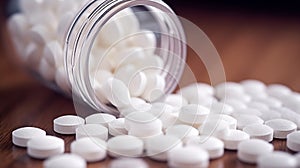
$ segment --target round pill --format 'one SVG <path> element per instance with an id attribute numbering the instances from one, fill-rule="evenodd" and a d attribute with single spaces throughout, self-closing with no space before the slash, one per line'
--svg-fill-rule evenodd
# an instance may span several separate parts
<path id="1" fill-rule="evenodd" d="M 244 89 L 241 84 L 233 82 L 224 82 L 222 83 L 221 83 L 215 86 L 215 95 L 216 97 L 221 99 L 224 98 L 229 95 L 243 95 L 244 93 Z"/>
<path id="2" fill-rule="evenodd" d="M 78 116 L 70 115 L 67 115 L 59 117 L 55 119 L 54 118 L 53 124 L 55 133 L 56 132 L 62 134 L 74 134 L 76 133 L 76 129 L 80 126 L 84 124 L 84 119 Z"/>
<path id="3" fill-rule="evenodd" d="M 212 137 L 206 136 L 200 136 L 189 139 L 186 143 L 188 145 L 195 145 L 200 147 L 203 149 L 207 150 L 210 159 L 214 159 L 222 157 L 224 153 L 224 143 L 220 139 L 210 136 Z"/>
<path id="4" fill-rule="evenodd" d="M 221 113 L 220 118 L 225 121 L 229 124 L 229 128 L 232 129 L 236 129 L 237 127 L 237 120 L 234 118 L 228 115 L 222 114 Z"/>
<path id="5" fill-rule="evenodd" d="M 244 115 L 239 115 L 235 117 L 237 120 L 237 128 L 241 130 L 245 127 L 252 124 L 263 124 L 264 122 L 261 118 L 255 115 L 243 114 Z"/>
<path id="6" fill-rule="evenodd" d="M 215 118 L 210 118 L 210 117 L 198 128 L 200 135 L 211 135 L 219 138 L 224 136 L 228 133 L 230 129 L 229 127 L 229 123 L 223 120 L 222 119 L 218 120 Z"/>
<path id="7" fill-rule="evenodd" d="M 86 162 L 83 158 L 77 155 L 71 154 L 64 154 L 60 155 L 54 156 L 50 158 L 45 161 L 44 160 L 43 167 L 46 168 L 85 168 L 87 167 Z"/>
<path id="8" fill-rule="evenodd" d="M 262 82 L 258 80 L 250 79 L 249 80 L 245 80 L 240 82 L 246 93 L 252 95 L 258 95 L 264 92 L 266 88 L 266 85 Z"/>
<path id="9" fill-rule="evenodd" d="M 128 132 L 125 127 L 125 118 L 119 118 L 109 123 L 108 126 L 109 134 L 113 136 L 123 135 L 127 135 L 128 133 Z"/>
<path id="10" fill-rule="evenodd" d="M 125 126 L 128 131 L 128 134 L 133 135 L 140 138 L 144 138 L 148 137 L 155 136 L 162 133 L 162 124 L 161 120 L 157 119 L 156 116 L 152 115 L 151 113 L 145 112 L 133 112 L 125 117 Z"/>
<path id="11" fill-rule="evenodd" d="M 30 139 L 41 136 L 46 136 L 46 132 L 43 130 L 39 128 L 31 127 L 22 127 L 17 129 L 12 132 L 12 141 L 14 145 L 22 147 L 27 147 L 27 143 Z"/>
<path id="12" fill-rule="evenodd" d="M 300 131 L 296 131 L 298 132 L 293 132 L 287 135 L 287 146 L 290 150 L 298 152 L 300 152 Z"/>
<path id="13" fill-rule="evenodd" d="M 259 139 L 264 140 L 268 142 L 271 142 L 273 139 L 273 129 L 270 127 L 266 125 L 260 124 L 253 124 L 249 125 L 243 128 L 243 131 L 250 135 L 251 140 L 252 139 L 256 138 L 254 139 Z"/>
<path id="14" fill-rule="evenodd" d="M 27 144 L 27 154 L 32 157 L 35 158 L 40 159 L 44 159 L 55 155 L 62 154 L 64 151 L 64 140 L 61 139 L 53 136 L 38 136 L 40 137 L 36 137 L 29 140 Z"/>
<path id="15" fill-rule="evenodd" d="M 101 139 L 97 138 L 87 137 L 85 137 L 72 142 L 70 148 L 71 149 L 71 153 L 76 154 L 80 156 L 86 160 L 88 162 L 94 162 L 102 160 L 107 157 L 107 147 L 106 142 Z"/>
<path id="16" fill-rule="evenodd" d="M 190 138 L 196 136 L 200 135 L 199 134 L 199 131 L 193 127 L 191 126 L 185 125 L 181 125 L 181 124 L 179 125 L 175 125 L 170 127 L 166 129 L 166 135 L 170 135 L 175 136 L 181 139 L 183 142 L 184 143 Z"/>
<path id="17" fill-rule="evenodd" d="M 271 97 L 266 97 L 262 98 L 259 98 L 255 99 L 255 100 L 260 102 L 268 106 L 269 107 L 273 108 L 280 107 L 282 106 L 282 102 L 279 100 L 275 98 Z"/>
<path id="18" fill-rule="evenodd" d="M 277 98 L 281 98 L 292 93 L 291 89 L 284 85 L 280 84 L 272 84 L 268 86 L 266 90 L 267 94 L 270 96 Z"/>
<path id="19" fill-rule="evenodd" d="M 244 141 L 238 144 L 238 153 L 237 155 L 239 160 L 244 161 L 242 162 L 253 164 L 257 163 L 257 159 L 261 156 L 266 155 L 272 153 L 274 149 L 273 145 L 268 143 L 268 142 L 258 139 L 252 139 Z"/>
<path id="20" fill-rule="evenodd" d="M 206 118 L 210 111 L 209 110 L 209 109 L 203 106 L 194 104 L 189 104 L 191 105 L 184 106 L 181 108 L 179 114 L 178 119 L 184 123 L 191 124 L 202 124 Z"/>
<path id="21" fill-rule="evenodd" d="M 167 161 L 167 153 L 172 150 L 176 148 L 181 147 L 183 146 L 182 142 L 178 137 L 167 135 L 161 135 L 151 138 L 150 137 L 145 145 L 145 147 L 147 156 L 155 160 L 162 161 Z"/>
<path id="22" fill-rule="evenodd" d="M 208 152 L 203 149 L 199 147 L 193 146 L 187 146 L 185 147 L 177 148 L 173 150 L 171 150 L 168 154 L 168 163 L 169 167 L 176 168 L 191 167 L 189 168 L 195 167 L 204 168 L 209 166 L 209 156 Z"/>
<path id="23" fill-rule="evenodd" d="M 192 83 L 194 84 L 190 84 L 180 89 L 177 93 L 178 94 L 179 94 L 186 98 L 189 102 L 193 99 L 198 97 L 199 96 L 208 96 L 208 95 L 212 96 L 214 93 L 214 89 L 211 85 L 204 83 Z"/>
<path id="24" fill-rule="evenodd" d="M 101 125 L 97 124 L 86 124 L 81 126 L 76 129 L 76 140 L 77 140 L 84 137 L 95 137 L 106 141 L 108 138 L 108 129 L 105 127 Z"/>
<path id="25" fill-rule="evenodd" d="M 108 123 L 109 123 L 115 120 L 117 118 L 114 116 L 109 114 L 101 113 L 96 113 L 98 114 L 93 114 L 85 118 L 86 125 L 87 124 L 99 124 L 107 128 L 108 128 Z"/>
<path id="26" fill-rule="evenodd" d="M 108 152 L 110 156 L 115 157 L 138 157 L 142 155 L 143 153 L 144 145 L 143 141 L 136 137 L 129 135 L 121 135 L 109 139 L 107 142 Z"/>
<path id="27" fill-rule="evenodd" d="M 262 103 L 256 101 L 252 101 L 248 103 L 247 104 L 248 108 L 255 109 L 261 111 L 265 111 L 269 110 L 269 107 L 266 105 Z"/>
<path id="28" fill-rule="evenodd" d="M 223 99 L 222 102 L 229 105 L 230 106 L 235 110 L 240 109 L 246 109 L 247 107 L 247 105 L 243 102 L 236 99 Z"/>
<path id="29" fill-rule="evenodd" d="M 170 105 L 177 109 L 179 109 L 183 106 L 189 105 L 188 104 L 188 102 L 182 95 L 178 94 L 170 94 L 168 95 L 167 95 L 164 101 L 165 103 Z"/>
<path id="30" fill-rule="evenodd" d="M 208 107 L 210 111 L 210 113 L 217 114 L 225 114 L 229 115 L 232 114 L 233 110 L 234 111 L 233 107 L 232 107 L 229 105 L 222 102 L 214 102 L 209 106 Z"/>
<path id="31" fill-rule="evenodd" d="M 224 137 L 220 137 L 220 138 L 224 143 L 224 148 L 230 150 L 237 150 L 238 144 L 243 141 L 250 139 L 250 136 L 246 133 L 240 130 L 235 130 L 231 129 L 233 130 L 229 130 L 228 134 L 223 136 Z"/>
<path id="32" fill-rule="evenodd" d="M 263 113 L 259 111 L 259 110 L 251 108 L 246 108 L 248 109 L 243 109 L 235 110 L 231 115 L 236 118 L 238 118 L 239 115 L 252 115 L 261 116 L 262 114 Z"/>
<path id="33" fill-rule="evenodd" d="M 147 163 L 142 159 L 132 158 L 120 158 L 118 159 L 112 160 L 109 166 L 109 168 L 147 168 L 149 167 Z"/>
<path id="34" fill-rule="evenodd" d="M 296 131 L 297 127 L 298 126 L 294 123 L 288 120 L 282 119 L 272 119 L 274 120 L 269 120 L 265 122 L 266 125 L 270 127 L 274 130 L 274 135 L 273 133 L 274 138 L 282 139 L 286 139 L 288 134 L 293 132 Z"/>
<path id="35" fill-rule="evenodd" d="M 295 158 L 291 155 L 285 152 L 275 151 L 276 152 L 266 154 L 259 157 L 257 161 L 257 164 L 259 168 L 293 168 L 297 167 L 297 163 Z"/>

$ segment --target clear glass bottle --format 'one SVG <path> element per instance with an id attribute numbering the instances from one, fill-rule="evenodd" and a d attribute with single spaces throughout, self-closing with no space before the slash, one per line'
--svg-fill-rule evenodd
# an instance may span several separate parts
<path id="1" fill-rule="evenodd" d="M 150 31 L 154 33 L 156 40 L 155 49 L 145 46 L 140 46 L 146 51 L 152 51 L 163 60 L 163 65 L 157 69 L 164 78 L 166 83 L 163 93 L 171 93 L 175 89 L 184 69 L 186 56 L 186 47 L 184 31 L 179 19 L 174 13 L 170 7 L 161 0 L 95 0 L 85 1 L 83 5 L 78 5 L 73 9 L 77 12 L 69 12 L 70 7 L 75 6 L 71 1 L 66 1 L 62 8 L 60 0 L 29 0 L 33 2 L 30 5 L 36 9 L 34 12 L 26 11 L 26 5 L 23 4 L 23 13 L 10 17 L 15 19 L 9 19 L 8 26 L 12 35 L 12 39 L 20 56 L 21 61 L 31 72 L 48 86 L 65 94 L 73 97 L 73 99 L 79 100 L 84 102 L 97 111 L 102 111 L 112 113 L 117 113 L 117 109 L 108 103 L 104 103 L 97 98 L 93 84 L 95 76 L 91 70 L 91 63 L 97 62 L 98 68 L 107 65 L 101 61 L 110 56 L 109 52 L 113 49 L 118 52 L 120 46 L 126 49 L 127 45 L 122 46 L 123 42 L 132 37 L 132 32 L 116 42 L 106 47 L 104 52 L 98 55 L 96 60 L 92 57 L 95 46 L 100 42 L 98 38 L 106 25 L 111 24 L 116 16 L 124 16 L 123 20 L 125 24 L 121 28 L 122 30 L 132 26 L 126 15 L 120 15 L 123 11 L 130 9 L 132 14 L 138 19 L 140 29 Z M 54 27 L 55 37 L 53 38 L 43 34 L 43 24 L 49 27 Z M 47 51 L 46 47 L 53 49 L 51 53 L 55 58 L 44 58 Z M 29 26 L 20 22 L 24 16 L 31 25 Z M 55 64 L 53 67 L 46 68 L 49 64 L 49 60 Z M 43 18 L 38 18 L 38 14 L 43 14 Z M 61 48 L 61 53 L 57 52 L 56 48 Z M 52 12 L 47 13 L 49 8 L 53 8 Z M 56 14 L 53 10 L 58 11 L 63 14 Z M 32 15 L 37 18 L 33 19 L 27 15 Z M 51 76 L 51 70 L 56 74 Z M 111 33 L 112 38 L 116 33 Z M 27 33 L 23 29 L 29 29 Z M 35 57 L 27 56 L 35 54 Z M 60 65 L 57 67 L 57 59 Z M 52 45 L 53 40 L 57 42 Z M 38 40 L 38 45 L 31 45 L 37 43 Z M 67 19 L 68 16 L 73 19 Z M 60 22 L 65 22 L 65 24 L 59 23 Z M 136 35 L 140 34 L 139 30 Z M 155 69 L 157 67 L 150 67 Z M 26 34 L 30 35 L 29 38 Z"/>

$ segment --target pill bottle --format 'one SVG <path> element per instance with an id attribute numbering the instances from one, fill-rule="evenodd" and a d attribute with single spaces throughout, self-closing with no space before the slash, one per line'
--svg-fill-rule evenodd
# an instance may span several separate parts
<path id="1" fill-rule="evenodd" d="M 127 48 L 135 48 L 136 53 L 142 49 L 146 57 L 152 54 L 157 60 L 159 67 L 150 67 L 158 70 L 158 74 L 164 78 L 165 82 L 163 93 L 166 94 L 173 92 L 181 76 L 185 65 L 186 53 L 185 35 L 179 17 L 177 17 L 169 6 L 160 0 L 86 0 L 82 1 L 72 0 L 19 0 L 20 12 L 13 15 L 8 19 L 8 28 L 10 33 L 20 61 L 30 73 L 51 88 L 85 103 L 89 106 L 98 111 L 113 113 L 118 113 L 117 108 L 108 102 L 102 101 L 96 93 L 93 80 L 97 79 L 97 72 L 104 69 L 109 71 L 113 77 L 116 70 L 111 64 L 106 61 L 115 55 L 110 53 L 124 54 Z M 149 67 L 154 60 L 140 59 L 134 57 L 131 61 L 135 61 L 139 64 L 149 63 Z M 109 78 L 110 76 L 101 75 L 101 78 Z M 154 43 L 146 43 L 152 39 L 154 38 Z M 125 61 L 130 60 L 131 55 L 129 54 Z M 97 71 L 91 71 L 92 67 L 96 67 Z M 114 61 L 121 59 L 118 56 Z M 99 42 L 100 47 L 96 48 Z"/>

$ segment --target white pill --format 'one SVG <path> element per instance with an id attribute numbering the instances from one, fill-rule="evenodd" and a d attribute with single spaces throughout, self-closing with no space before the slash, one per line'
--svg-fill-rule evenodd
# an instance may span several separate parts
<path id="1" fill-rule="evenodd" d="M 135 112 L 130 114 L 125 117 L 125 127 L 127 128 L 129 136 L 130 135 L 132 135 L 141 138 L 145 138 L 158 135 L 162 133 L 162 122 L 155 116 L 149 113 L 141 112 Z"/>
<path id="2" fill-rule="evenodd" d="M 227 91 L 225 96 L 227 97 L 220 98 L 221 100 L 226 99 L 236 99 L 245 103 L 247 103 L 251 101 L 252 100 L 251 96 L 248 95 L 244 93 L 240 93 L 230 92 L 227 93 Z"/>
<path id="3" fill-rule="evenodd" d="M 184 144 L 188 139 L 190 139 L 192 137 L 197 136 L 199 135 L 199 131 L 193 127 L 192 126 L 184 125 L 174 125 L 166 129 L 166 135 L 176 136 L 177 137 L 181 139 Z"/>
<path id="4" fill-rule="evenodd" d="M 283 97 L 282 101 L 286 107 L 290 108 L 291 109 L 299 114 L 300 114 L 300 94 L 298 93 L 291 93 L 293 94 Z"/>
<path id="5" fill-rule="evenodd" d="M 224 142 L 219 139 L 214 137 L 208 136 L 197 136 L 199 137 L 195 137 L 187 141 L 186 145 L 195 145 L 200 147 L 203 149 L 207 150 L 207 151 L 209 155 L 210 159 L 216 159 L 222 157 L 224 154 Z"/>
<path id="6" fill-rule="evenodd" d="M 237 155 L 239 160 L 243 161 L 243 162 L 252 164 L 256 164 L 259 157 L 265 155 L 272 153 L 274 149 L 273 145 L 265 141 L 258 139 L 252 139 L 244 141 L 238 144 L 238 153 Z"/>
<path id="7" fill-rule="evenodd" d="M 118 158 L 120 159 L 116 159 L 112 160 L 109 166 L 109 168 L 134 168 L 132 167 L 137 168 L 149 168 L 148 164 L 142 159 L 132 158 Z"/>
<path id="8" fill-rule="evenodd" d="M 115 120 L 110 122 L 108 125 L 109 134 L 113 136 L 123 135 L 127 135 L 128 133 L 128 132 L 125 127 L 125 118 L 119 118 Z"/>
<path id="9" fill-rule="evenodd" d="M 116 68 L 117 69 L 123 66 L 130 65 L 137 65 L 141 62 L 145 60 L 147 56 L 146 57 L 145 52 L 143 48 L 135 47 L 125 48 L 119 51 L 116 49 L 112 50 L 107 56 L 110 61 Z"/>
<path id="10" fill-rule="evenodd" d="M 194 102 L 192 103 L 200 102 L 200 97 L 204 97 L 211 96 L 214 94 L 214 89 L 211 85 L 204 83 L 194 83 L 189 85 L 188 85 L 182 88 L 181 87 L 179 91 L 177 91 L 177 94 L 181 95 L 187 99 L 189 103 Z"/>
<path id="11" fill-rule="evenodd" d="M 258 80 L 253 80 L 249 79 L 251 80 L 245 80 L 241 82 L 241 83 L 243 87 L 245 92 L 250 95 L 256 97 L 256 95 L 258 96 L 262 94 L 262 92 L 263 94 L 266 88 L 266 85 L 262 82 Z"/>
<path id="12" fill-rule="evenodd" d="M 221 138 L 224 143 L 225 149 L 232 150 L 237 150 L 238 144 L 243 141 L 250 139 L 250 136 L 246 133 L 244 131 L 236 130 L 230 129 L 232 130 L 229 130 L 228 134 L 222 137 Z"/>
<path id="13" fill-rule="evenodd" d="M 147 76 L 147 81 L 148 81 L 145 89 L 144 92 L 141 97 L 150 102 L 156 100 L 162 96 L 165 92 L 166 81 L 165 80 L 163 77 L 163 76 L 156 74 L 151 74 L 153 73 L 145 75 Z"/>
<path id="14" fill-rule="evenodd" d="M 244 89 L 241 84 L 240 84 L 233 82 L 223 82 L 225 83 L 221 83 L 215 86 L 215 96 L 220 99 L 224 98 L 231 95 L 233 96 L 234 95 L 243 95 L 244 93 Z"/>
<path id="15" fill-rule="evenodd" d="M 65 69 L 66 68 L 62 66 L 62 67 L 57 68 L 56 70 L 55 77 L 55 81 L 59 88 L 66 92 L 67 93 L 69 93 L 71 90 L 71 85 L 69 80 L 68 79 L 67 73 Z"/>
<path id="16" fill-rule="evenodd" d="M 129 8 L 126 8 L 119 12 L 114 16 L 116 21 L 119 22 L 122 27 L 123 30 L 125 35 L 129 35 L 138 31 L 139 31 L 139 22 L 133 11 Z"/>
<path id="17" fill-rule="evenodd" d="M 123 82 L 115 78 L 110 78 L 102 85 L 100 90 L 98 90 L 100 95 L 101 94 L 104 95 L 107 100 L 113 105 L 117 107 L 122 107 L 126 106 L 130 104 L 130 95 L 129 90 Z"/>
<path id="18" fill-rule="evenodd" d="M 189 105 L 188 104 L 188 102 L 182 95 L 178 94 L 169 94 L 168 96 L 167 94 L 164 100 L 164 102 L 174 107 L 174 108 L 179 109 L 183 106 Z"/>
<path id="19" fill-rule="evenodd" d="M 106 80 L 112 77 L 113 77 L 113 75 L 110 71 L 104 70 L 99 70 L 99 69 L 91 73 L 90 79 L 91 77 L 91 82 L 95 88 L 96 83 L 97 83 L 101 86 Z"/>
<path id="20" fill-rule="evenodd" d="M 234 110 L 232 106 L 231 108 L 231 106 L 221 102 L 213 102 L 210 107 L 209 105 L 208 108 L 210 108 L 211 113 L 214 114 L 225 114 L 230 115 Z"/>
<path id="21" fill-rule="evenodd" d="M 54 66 L 49 64 L 45 59 L 46 58 L 41 58 L 39 65 L 39 72 L 42 77 L 46 80 L 49 81 L 53 81 L 55 77 L 56 71 Z"/>
<path id="22" fill-rule="evenodd" d="M 260 156 L 257 161 L 257 166 L 260 168 L 293 168 L 297 167 L 297 163 L 294 157 L 288 153 L 279 151 L 275 151 L 275 152 Z"/>
<path id="23" fill-rule="evenodd" d="M 282 108 L 275 108 L 275 110 L 279 113 L 280 113 L 281 118 L 284 119 L 289 120 L 293 122 L 297 125 L 298 129 L 300 128 L 300 114 L 297 113 L 290 109 L 285 107 L 280 107 Z"/>
<path id="24" fill-rule="evenodd" d="M 241 115 L 252 115 L 261 116 L 262 114 L 263 113 L 259 111 L 259 110 L 251 108 L 246 108 L 248 109 L 242 109 L 236 110 L 231 114 L 233 117 L 237 117 Z"/>
<path id="25" fill-rule="evenodd" d="M 38 69 L 40 66 L 40 62 L 42 55 L 42 51 L 39 46 L 38 46 L 34 43 L 29 43 L 26 47 L 24 56 L 24 60 L 26 63 L 26 65 L 32 69 L 37 70 L 35 69 L 40 70 Z"/>
<path id="26" fill-rule="evenodd" d="M 79 138 L 89 137 L 93 137 L 101 139 L 106 141 L 108 138 L 108 129 L 105 127 L 99 124 L 85 124 L 87 125 L 82 125 L 76 129 L 76 140 L 81 139 Z"/>
<path id="27" fill-rule="evenodd" d="M 163 125 L 164 130 L 165 129 L 170 126 L 174 124 L 175 123 L 177 118 L 175 120 L 173 116 L 174 108 L 170 105 L 163 103 L 153 103 L 151 109 L 150 108 L 147 112 L 152 114 L 153 115 L 157 118 L 160 119 Z"/>
<path id="28" fill-rule="evenodd" d="M 87 166 L 86 161 L 81 157 L 77 155 L 71 154 L 64 154 L 60 155 L 54 156 L 50 158 L 45 161 L 44 160 L 43 167 L 46 168 L 59 168 L 57 167 L 64 168 L 86 168 Z"/>
<path id="29" fill-rule="evenodd" d="M 279 99 L 283 97 L 292 93 L 291 89 L 284 85 L 280 84 L 272 84 L 268 86 L 266 90 L 267 94 L 272 97 L 278 98 Z"/>
<path id="30" fill-rule="evenodd" d="M 136 66 L 137 66 L 139 70 L 142 70 L 147 74 L 151 73 L 156 74 L 160 74 L 164 73 L 163 76 L 167 75 L 166 74 L 165 68 L 166 69 L 164 61 L 161 56 L 155 55 L 151 55 L 153 56 L 146 56 L 141 62 L 137 62 Z"/>
<path id="31" fill-rule="evenodd" d="M 109 139 L 107 142 L 109 155 L 113 157 L 138 157 L 142 155 L 143 153 L 144 145 L 143 141 L 136 137 L 128 135 L 121 135 Z"/>
<path id="32" fill-rule="evenodd" d="M 17 129 L 12 132 L 12 141 L 14 145 L 22 147 L 27 147 L 27 142 L 31 139 L 35 137 L 44 136 L 46 136 L 46 132 L 43 130 L 39 128 L 31 127 L 22 127 Z"/>
<path id="33" fill-rule="evenodd" d="M 76 129 L 81 126 L 85 123 L 84 119 L 78 116 L 70 115 L 64 115 L 66 116 L 61 116 L 53 120 L 53 123 L 54 131 L 61 134 L 74 134 L 76 133 Z"/>
<path id="34" fill-rule="evenodd" d="M 94 162 L 102 160 L 106 158 L 107 154 L 107 145 L 105 141 L 101 139 L 97 138 L 89 137 L 85 137 L 72 142 L 70 147 L 71 153 L 76 154 L 80 156 L 86 160 L 88 162 Z"/>
<path id="35" fill-rule="evenodd" d="M 57 67 L 63 66 L 64 62 L 64 57 L 62 48 L 60 44 L 56 41 L 50 41 L 49 43 L 48 41 L 44 48 L 43 55 L 43 56 L 48 63 L 48 64 L 52 66 Z"/>
<path id="36" fill-rule="evenodd" d="M 281 118 L 281 114 L 277 111 L 273 110 L 268 110 L 264 111 L 260 111 L 262 112 L 262 115 L 259 117 L 261 118 L 265 121 L 267 121 L 273 119 L 277 119 Z"/>
<path id="37" fill-rule="evenodd" d="M 206 121 L 198 128 L 200 135 L 205 135 L 209 136 L 209 135 L 220 138 L 228 134 L 229 130 L 230 130 L 229 125 L 229 123 L 223 120 L 222 119 L 218 120 L 214 117 L 208 117 Z"/>
<path id="38" fill-rule="evenodd" d="M 181 147 L 183 146 L 182 142 L 178 137 L 167 135 L 158 135 L 160 136 L 153 137 L 148 139 L 147 143 L 145 145 L 146 152 L 147 156 L 155 160 L 162 161 L 167 161 L 167 153 L 176 148 Z"/>
<path id="39" fill-rule="evenodd" d="M 52 40 L 52 35 L 49 29 L 43 25 L 36 25 L 34 26 L 30 29 L 29 34 L 31 38 L 34 42 L 40 46 L 43 46 L 47 44 L 47 42 L 48 42 Z"/>
<path id="40" fill-rule="evenodd" d="M 129 64 L 121 67 L 116 70 L 114 76 L 124 82 L 127 87 L 129 88 L 130 95 L 133 96 L 138 97 L 136 96 L 141 96 L 146 88 L 147 84 L 147 78 L 145 73 L 137 70 L 135 66 Z"/>
<path id="41" fill-rule="evenodd" d="M 212 104 L 217 103 L 218 101 L 215 97 L 211 96 L 197 95 L 195 93 L 194 97 L 195 96 L 194 98 L 188 98 L 190 99 L 189 102 L 191 104 L 197 104 L 205 106 L 209 108 L 211 108 Z"/>
<path id="42" fill-rule="evenodd" d="M 260 110 L 258 111 L 266 111 L 270 109 L 267 105 L 256 101 L 252 101 L 248 103 L 247 104 L 248 108 Z"/>
<path id="43" fill-rule="evenodd" d="M 293 132 L 287 135 L 287 146 L 290 150 L 298 152 L 300 152 L 300 131 L 296 131 L 298 132 Z"/>
<path id="44" fill-rule="evenodd" d="M 274 131 L 274 138 L 282 139 L 286 139 L 288 134 L 293 132 L 296 131 L 297 127 L 298 126 L 294 123 L 288 120 L 282 119 L 273 119 L 265 122 L 265 124 L 272 128 Z"/>
<path id="45" fill-rule="evenodd" d="M 178 119 L 184 123 L 191 125 L 199 125 L 203 123 L 207 117 L 210 112 L 209 109 L 203 106 L 194 104 L 190 104 L 190 105 L 183 106 L 180 110 L 179 114 Z"/>
<path id="46" fill-rule="evenodd" d="M 146 53 L 150 56 L 154 54 L 157 46 L 157 42 L 155 34 L 151 31 L 146 30 L 142 30 L 132 35 L 128 38 L 125 40 L 128 40 L 131 46 L 140 47 L 145 49 Z M 128 24 L 127 22 L 126 24 Z"/>
<path id="47" fill-rule="evenodd" d="M 254 100 L 257 101 L 258 101 L 272 108 L 277 108 L 282 106 L 282 102 L 279 100 L 275 98 L 271 97 L 267 97 L 263 98 L 258 98 Z"/>
<path id="48" fill-rule="evenodd" d="M 263 124 L 264 122 L 261 118 L 255 115 L 244 114 L 242 115 L 238 115 L 236 118 L 238 122 L 237 123 L 237 127 L 238 129 L 242 129 L 247 126 L 253 124 Z"/>
<path id="49" fill-rule="evenodd" d="M 236 99 L 225 99 L 227 100 L 223 99 L 225 100 L 220 101 L 231 106 L 232 108 L 236 110 L 241 109 L 246 109 L 247 107 L 247 105 L 243 102 Z"/>
<path id="50" fill-rule="evenodd" d="M 86 124 L 99 124 L 107 128 L 108 128 L 108 123 L 112 122 L 112 121 L 116 120 L 116 117 L 110 114 L 102 113 L 95 113 L 97 114 L 93 114 L 85 118 Z"/>
<path id="51" fill-rule="evenodd" d="M 38 136 L 40 137 L 36 137 L 29 140 L 27 144 L 27 154 L 31 157 L 39 159 L 43 159 L 56 155 L 64 153 L 65 148 L 64 144 L 64 140 L 61 139 L 53 136 Z"/>
<path id="52" fill-rule="evenodd" d="M 264 140 L 268 142 L 271 142 L 273 139 L 273 129 L 270 127 L 266 125 L 260 124 L 253 124 L 249 125 L 243 128 L 243 131 L 250 135 L 250 138 L 253 139 L 259 139 Z"/>
<path id="53" fill-rule="evenodd" d="M 102 46 L 110 46 L 118 42 L 124 35 L 124 31 L 121 26 L 120 23 L 114 20 L 111 20 L 107 23 L 106 23 L 100 31 L 98 37 L 101 42 Z"/>
<path id="54" fill-rule="evenodd" d="M 131 102 L 132 103 L 128 106 L 122 107 L 123 108 L 118 108 L 119 112 L 120 112 L 121 116 L 124 116 L 122 117 L 129 115 L 129 114 L 137 111 L 142 112 L 146 112 L 150 110 L 152 106 L 152 105 L 148 103 L 138 104 L 134 104 Z"/>
<path id="55" fill-rule="evenodd" d="M 208 152 L 203 149 L 199 147 L 193 146 L 185 146 L 187 147 L 177 148 L 169 152 L 168 157 L 168 166 L 174 168 L 181 168 L 185 167 L 194 168 L 205 168 L 209 166 L 209 156 Z"/>
<path id="56" fill-rule="evenodd" d="M 29 25 L 28 21 L 24 15 L 19 13 L 15 14 L 14 14 L 10 17 L 9 18 L 7 23 L 8 29 L 9 30 L 12 37 L 12 38 L 20 41 L 17 41 L 15 42 L 22 43 L 27 43 L 29 39 L 28 38 L 28 33 L 27 33 L 30 26 Z"/>
<path id="57" fill-rule="evenodd" d="M 236 129 L 237 127 L 237 120 L 234 118 L 228 115 L 222 114 L 221 113 L 220 118 L 225 121 L 229 124 L 229 128 L 232 129 Z"/>

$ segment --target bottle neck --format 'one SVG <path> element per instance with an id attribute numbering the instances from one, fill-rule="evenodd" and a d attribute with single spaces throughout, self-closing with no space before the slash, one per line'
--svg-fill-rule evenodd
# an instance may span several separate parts
<path id="1" fill-rule="evenodd" d="M 65 61 L 66 69 L 72 88 L 72 94 L 81 99 L 90 106 L 98 111 L 102 111 L 114 113 L 118 113 L 116 109 L 100 102 L 95 95 L 95 92 L 92 86 L 91 78 L 89 68 L 89 63 L 92 47 L 99 32 L 108 21 L 111 18 L 119 12 L 127 8 L 138 6 L 145 6 L 148 10 L 155 18 L 158 26 L 160 27 L 159 32 L 154 32 L 160 35 L 160 40 L 159 45 L 160 51 L 159 55 L 164 59 L 164 75 L 167 85 L 164 93 L 169 93 L 174 90 L 181 75 L 185 64 L 186 53 L 185 38 L 184 32 L 179 20 L 172 10 L 164 3 L 159 0 L 93 0 L 84 6 L 74 19 L 69 29 L 65 42 Z"/>

